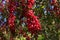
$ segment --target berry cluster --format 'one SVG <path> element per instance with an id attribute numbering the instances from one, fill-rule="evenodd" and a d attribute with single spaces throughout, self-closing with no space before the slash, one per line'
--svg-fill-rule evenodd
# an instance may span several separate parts
<path id="1" fill-rule="evenodd" d="M 60 8 L 57 6 L 59 6 L 59 2 L 58 4 L 57 0 L 52 0 L 52 4 L 50 4 L 54 6 L 53 10 L 54 10 L 57 16 L 59 16 L 60 14 Z"/>
<path id="2" fill-rule="evenodd" d="M 33 10 L 28 10 L 26 15 L 27 21 L 28 30 L 32 33 L 34 33 L 38 31 L 39 30 L 41 30 L 41 26 L 37 18 L 37 16 L 35 16 Z"/>
<path id="3" fill-rule="evenodd" d="M 27 27 L 30 33 L 31 32 L 33 34 L 37 32 L 39 30 L 41 30 L 41 25 L 40 25 L 38 20 L 37 17 L 38 16 L 35 16 L 33 11 L 32 8 L 35 2 L 35 0 L 27 0 L 27 4 L 23 3 L 26 1 L 22 1 L 22 6 L 25 6 L 23 9 L 24 14 L 27 19 L 26 23 L 28 27 Z M 23 5 L 24 4 L 26 5 Z"/>
<path id="4" fill-rule="evenodd" d="M 15 23 L 15 18 L 17 17 L 13 14 L 15 10 L 16 6 L 15 7 L 15 2 L 14 2 L 10 0 L 9 0 L 9 4 L 11 5 L 8 6 L 9 14 L 10 12 L 8 19 L 8 24 L 10 27 L 11 34 L 12 33 L 16 32 L 15 31 L 15 25 L 14 27 Z"/>
<path id="5" fill-rule="evenodd" d="M 54 11 L 55 11 L 57 16 L 59 16 L 60 14 L 60 8 L 58 7 L 59 5 L 57 2 L 54 7 Z"/>
<path id="6" fill-rule="evenodd" d="M 3 12 L 3 6 L 1 2 L 0 5 L 0 12 Z"/>
<path id="7" fill-rule="evenodd" d="M 13 22 L 15 22 L 15 18 L 16 18 L 11 12 L 8 18 L 8 24 L 10 27 L 11 34 L 12 33 L 15 31 L 15 26 L 14 28 L 15 23 Z"/>

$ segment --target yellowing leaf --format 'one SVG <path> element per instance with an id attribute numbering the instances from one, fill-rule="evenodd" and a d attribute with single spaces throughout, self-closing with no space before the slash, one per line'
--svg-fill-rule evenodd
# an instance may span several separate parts
<path id="1" fill-rule="evenodd" d="M 42 8 L 46 7 L 44 6 L 43 4 Z"/>

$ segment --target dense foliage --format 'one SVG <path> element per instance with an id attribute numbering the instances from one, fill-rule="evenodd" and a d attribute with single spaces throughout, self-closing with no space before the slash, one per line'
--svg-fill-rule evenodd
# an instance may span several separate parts
<path id="1" fill-rule="evenodd" d="M 0 0 L 0 40 L 60 40 L 60 1 L 59 3 L 60 0 Z"/>

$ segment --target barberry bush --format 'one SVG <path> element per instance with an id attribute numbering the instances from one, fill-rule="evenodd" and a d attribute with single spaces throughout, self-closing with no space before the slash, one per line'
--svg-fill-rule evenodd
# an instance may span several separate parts
<path id="1" fill-rule="evenodd" d="M 60 0 L 0 0 L 0 40 L 60 40 Z"/>

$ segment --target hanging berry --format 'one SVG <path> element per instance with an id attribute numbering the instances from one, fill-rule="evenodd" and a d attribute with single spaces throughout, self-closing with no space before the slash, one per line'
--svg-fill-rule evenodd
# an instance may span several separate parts
<path id="1" fill-rule="evenodd" d="M 35 33 L 39 30 L 41 30 L 41 26 L 37 18 L 37 16 L 35 16 L 33 10 L 29 10 L 28 9 L 27 14 L 25 14 L 27 19 L 27 23 L 28 29 L 31 33 Z"/>
<path id="2" fill-rule="evenodd" d="M 9 0 L 9 4 L 8 8 L 9 12 L 8 23 L 9 27 L 10 25 L 10 30 L 13 35 L 15 32 L 15 20 L 16 16 L 13 14 L 15 10 L 16 6 L 15 7 L 15 2 L 14 2 L 11 0 Z"/>
<path id="3" fill-rule="evenodd" d="M 32 10 L 32 8 L 35 2 L 35 0 L 27 0 L 27 4 L 25 4 L 24 6 L 26 6 L 26 7 L 24 7 L 23 11 L 24 11 L 24 16 L 27 18 L 26 24 L 27 24 L 27 27 L 30 33 L 31 32 L 33 34 L 39 31 L 39 30 L 41 30 L 41 25 L 38 19 L 37 19 L 37 16 L 34 15 L 34 11 Z M 23 4 L 22 5 L 23 5 Z"/>
<path id="4" fill-rule="evenodd" d="M 0 12 L 3 12 L 3 8 L 4 8 L 2 3 L 0 3 Z"/>
<path id="5" fill-rule="evenodd" d="M 35 0 L 27 0 L 27 6 L 28 8 L 32 8 L 35 3 Z"/>

